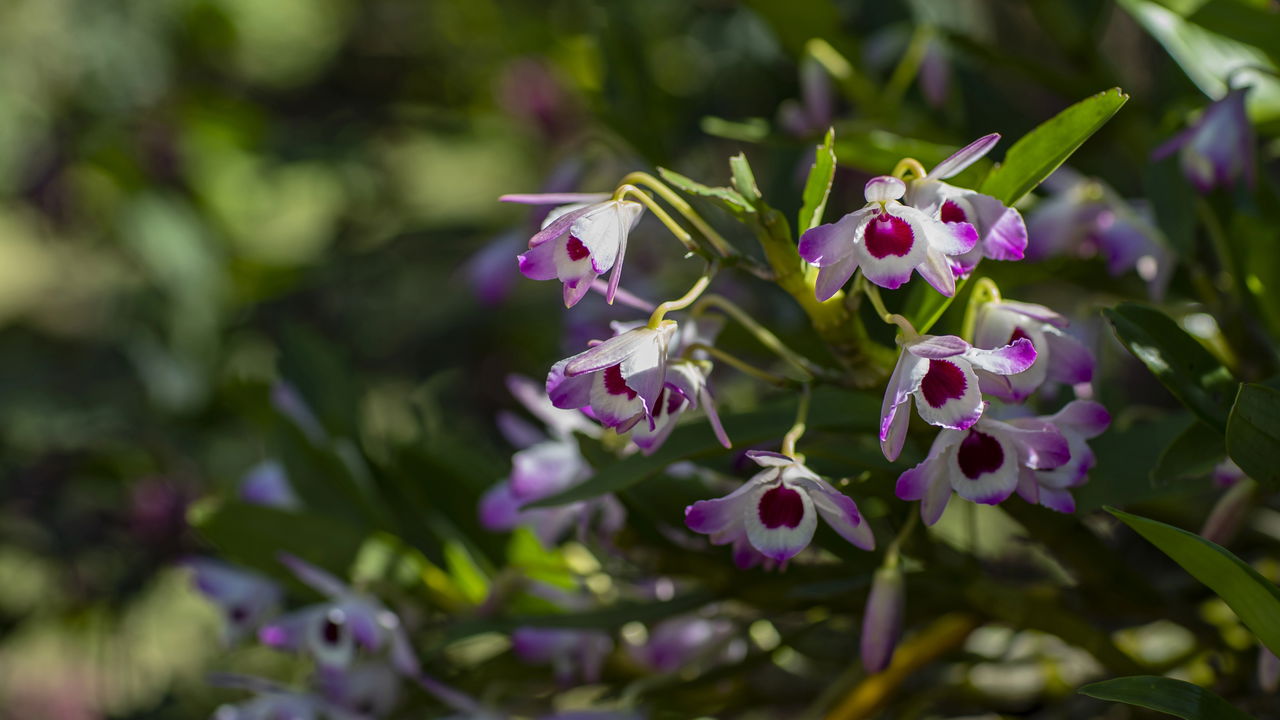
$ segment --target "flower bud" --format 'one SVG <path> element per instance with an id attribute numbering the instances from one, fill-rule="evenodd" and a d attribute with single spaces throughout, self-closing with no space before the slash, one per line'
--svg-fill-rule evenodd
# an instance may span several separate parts
<path id="1" fill-rule="evenodd" d="M 864 668 L 869 673 L 878 673 L 888 666 L 901 635 L 905 601 L 903 575 L 896 564 L 876 570 L 863 619 L 861 639 L 861 657 Z"/>
<path id="2" fill-rule="evenodd" d="M 1258 678 L 1260 686 L 1264 692 L 1274 694 L 1280 687 L 1280 658 L 1265 647 L 1260 647 L 1258 661 Z"/>
<path id="3" fill-rule="evenodd" d="M 1246 518 L 1251 507 L 1256 482 L 1246 479 L 1235 484 L 1222 495 L 1212 509 L 1200 533 L 1203 538 L 1220 545 L 1225 545 L 1232 540 Z"/>

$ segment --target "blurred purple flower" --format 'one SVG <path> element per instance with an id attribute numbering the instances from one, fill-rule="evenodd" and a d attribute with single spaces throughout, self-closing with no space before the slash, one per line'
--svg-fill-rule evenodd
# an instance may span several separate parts
<path id="1" fill-rule="evenodd" d="M 335 706 L 349 711 L 359 718 L 381 718 L 387 716 L 398 704 L 401 694 L 401 677 L 390 665 L 379 662 L 360 662 L 342 669 L 331 668 L 320 673 L 317 678 L 320 694 Z"/>
<path id="2" fill-rule="evenodd" d="M 1092 381 L 1095 362 L 1092 354 L 1081 342 L 1062 331 L 1069 324 L 1066 318 L 1044 306 L 1014 301 L 995 301 L 982 304 L 977 311 L 974 333 L 974 344 L 981 348 L 997 348 L 1024 338 L 1031 342 L 1036 352 L 1035 362 L 1023 372 L 1006 375 L 978 372 L 982 391 L 1011 402 L 1022 402 L 1047 380 L 1072 385 Z"/>
<path id="3" fill-rule="evenodd" d="M 815 532 L 819 515 L 847 541 L 864 550 L 873 550 L 875 542 L 869 525 L 863 520 L 854 501 L 791 457 L 777 453 L 753 450 L 746 454 L 764 469 L 733 492 L 722 498 L 698 501 L 685 509 L 686 525 L 693 531 L 709 535 L 714 544 L 735 543 L 735 562 L 737 546 L 743 535 L 753 548 L 768 558 L 780 563 L 787 561 L 809 545 Z"/>
<path id="4" fill-rule="evenodd" d="M 941 108 L 945 104 L 950 92 L 951 80 L 951 64 L 946 46 L 940 38 L 935 35 L 929 39 L 921 65 L 918 78 L 921 92 L 927 103 L 935 109 Z"/>
<path id="5" fill-rule="evenodd" d="M 1103 433 L 1110 424 L 1110 415 L 1103 406 L 1093 401 L 1075 400 L 1053 415 L 1036 418 L 1020 418 L 1009 421 L 1010 425 L 1026 430 L 1058 431 L 1066 440 L 1070 457 L 1068 461 L 1056 467 L 1024 467 L 1019 478 L 1018 491 L 1023 499 L 1062 513 L 1075 512 L 1075 501 L 1069 490 L 1087 483 L 1087 475 L 1095 463 L 1095 456 L 1085 441 Z"/>
<path id="6" fill-rule="evenodd" d="M 555 140 L 565 135 L 577 124 L 572 97 L 547 62 L 539 58 L 525 58 L 514 59 L 501 72 L 498 79 L 496 94 L 499 105 L 522 125 L 538 129 L 548 140 Z"/>
<path id="7" fill-rule="evenodd" d="M 825 301 L 840 290 L 859 267 L 868 281 L 881 287 L 895 289 L 907 282 L 915 271 L 940 293 L 950 297 L 955 292 L 955 277 L 948 263 L 948 256 L 962 255 L 973 249 L 978 241 L 977 231 L 967 222 L 943 223 L 936 215 L 899 202 L 906 192 L 906 183 L 895 177 L 881 176 L 870 179 L 863 190 L 867 205 L 833 223 L 820 225 L 805 232 L 799 242 L 799 252 L 802 258 L 819 268 L 815 291 L 817 299 Z"/>
<path id="8" fill-rule="evenodd" d="M 1212 508 L 1199 534 L 1207 540 L 1224 546 L 1230 543 L 1246 520 L 1253 505 L 1254 495 L 1257 485 L 1253 481 L 1235 482 L 1225 491 Z"/>
<path id="9" fill-rule="evenodd" d="M 879 568 L 874 575 L 863 618 L 860 642 L 860 655 L 863 666 L 867 673 L 872 674 L 880 672 L 888 666 L 901 635 L 905 608 L 905 597 L 902 573 L 897 564 Z"/>
<path id="10" fill-rule="evenodd" d="M 1024 428 L 983 416 L 968 430 L 943 429 L 937 436 L 925 460 L 900 475 L 896 487 L 896 495 L 903 500 L 921 500 L 921 516 L 926 525 L 934 525 L 941 516 L 954 492 L 975 503 L 995 505 L 1007 499 L 1018 487 L 1023 468 L 1037 470 L 1061 467 L 1071 459 L 1068 439 L 1054 427 L 1043 423 L 1034 428 Z"/>
<path id="11" fill-rule="evenodd" d="M 834 88 L 830 76 L 818 61 L 807 55 L 801 61 L 799 72 L 800 92 L 800 100 L 792 99 L 784 101 L 778 108 L 778 122 L 781 128 L 792 135 L 803 137 L 819 135 L 832 125 L 834 118 Z"/>
<path id="12" fill-rule="evenodd" d="M 1280 687 L 1280 660 L 1277 656 L 1264 646 L 1260 646 L 1257 667 L 1257 674 L 1260 687 L 1264 692 L 1274 694 Z"/>
<path id="13" fill-rule="evenodd" d="M 277 460 L 267 459 L 250 468 L 241 481 L 239 491 L 240 497 L 244 502 L 287 510 L 295 510 L 301 507 L 301 502 L 289 482 L 283 465 Z"/>
<path id="14" fill-rule="evenodd" d="M 249 635 L 279 611 L 282 595 L 281 588 L 274 582 L 256 573 L 236 567 L 215 559 L 197 557 L 185 560 L 182 564 L 193 572 L 193 584 L 199 591 L 217 605 L 223 616 L 224 622 L 223 634 L 225 643 L 229 645 L 235 643 Z"/>
<path id="15" fill-rule="evenodd" d="M 949 253 L 949 262 L 955 275 L 960 276 L 970 273 L 983 257 L 999 260 L 1022 260 L 1027 244 L 1027 229 L 1020 213 L 993 197 L 971 190 L 953 186 L 942 181 L 958 174 L 987 154 L 1000 139 L 1000 134 L 989 134 L 969 144 L 938 164 L 924 178 L 914 178 L 908 186 L 905 202 L 944 223 L 958 235 L 967 236 L 966 224 L 977 232 L 977 242 L 971 249 L 960 254 Z"/>
<path id="16" fill-rule="evenodd" d="M 1243 470 L 1230 458 L 1226 458 L 1213 467 L 1212 476 L 1212 480 L 1215 486 L 1225 488 L 1230 487 L 1234 485 L 1246 476 Z"/>
<path id="17" fill-rule="evenodd" d="M 1030 340 L 1020 337 L 1007 345 L 993 349 L 975 348 L 958 337 L 924 335 L 903 342 L 898 361 L 887 386 L 882 406 L 879 438 L 884 456 L 891 461 L 896 460 L 902 449 L 909 421 L 909 404 L 913 398 L 920 417 L 930 424 L 956 431 L 965 430 L 979 420 L 984 409 L 977 370 L 997 375 L 1009 375 L 1027 370 L 1036 360 L 1036 350 Z"/>
<path id="18" fill-rule="evenodd" d="M 1158 161 L 1177 151 L 1183 173 L 1200 194 L 1206 194 L 1218 187 L 1232 187 L 1242 175 L 1249 188 L 1255 184 L 1254 133 L 1246 112 L 1246 96 L 1251 87 L 1232 89 L 1221 99 L 1209 105 L 1192 125 L 1156 149 L 1151 158 Z"/>
<path id="19" fill-rule="evenodd" d="M 301 394 L 293 384 L 286 380 L 280 379 L 272 385 L 270 397 L 272 406 L 280 413 L 292 421 L 295 425 L 313 444 L 323 441 L 327 435 L 323 426 Z"/>
<path id="20" fill-rule="evenodd" d="M 668 673 L 677 671 L 693 662 L 724 655 L 729 649 L 729 642 L 735 632 L 734 624 L 725 618 L 706 618 L 695 616 L 681 616 L 662 621 L 650 628 L 647 639 L 643 644 L 627 646 L 628 655 L 636 662 L 655 673 Z"/>
<path id="21" fill-rule="evenodd" d="M 578 680 L 585 684 L 591 684 L 599 681 L 604 661 L 615 645 L 609 635 L 601 631 L 563 628 L 543 628 L 523 627 L 515 630 L 512 635 L 513 650 L 520 659 L 530 664 L 550 664 L 558 682 L 567 686 Z"/>

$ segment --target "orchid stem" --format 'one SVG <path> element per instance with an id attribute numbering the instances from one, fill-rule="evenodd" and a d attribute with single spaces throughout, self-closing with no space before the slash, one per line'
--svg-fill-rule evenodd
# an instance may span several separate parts
<path id="1" fill-rule="evenodd" d="M 917 178 L 924 178 L 927 174 L 922 164 L 917 160 L 913 158 L 904 158 L 898 162 L 893 171 L 892 175 L 897 178 L 903 179 L 908 171 L 912 172 Z"/>
<path id="2" fill-rule="evenodd" d="M 705 296 L 692 308 L 691 315 L 696 318 L 710 308 L 714 308 L 723 312 L 742 326 L 762 345 L 798 370 L 807 381 L 822 373 L 820 369 L 811 361 L 792 350 L 769 330 L 757 322 L 738 306 L 723 296 L 714 294 Z"/>
<path id="3" fill-rule="evenodd" d="M 899 562 L 900 550 L 902 545 L 912 534 L 918 523 L 919 517 L 919 513 L 913 511 L 908 513 L 908 518 L 888 548 L 886 554 L 884 564 L 887 567 L 896 567 Z"/>
<path id="4" fill-rule="evenodd" d="M 716 252 L 722 257 L 729 257 L 735 254 L 728 242 L 703 219 L 686 201 L 657 178 L 645 172 L 632 172 L 624 177 L 620 183 L 625 184 L 642 185 L 652 190 L 678 211 L 683 216 L 701 233 Z"/>
<path id="5" fill-rule="evenodd" d="M 976 287 L 971 292 L 962 326 L 961 338 L 972 343 L 977 319 L 978 310 L 980 306 L 989 302 L 1001 302 L 1001 294 L 997 285 L 988 276 L 977 279 Z"/>
<path id="6" fill-rule="evenodd" d="M 653 329 L 659 326 L 668 312 L 684 309 L 695 302 L 707 288 L 714 273 L 714 267 L 709 263 L 704 273 L 682 297 L 659 304 L 653 311 L 648 321 L 649 328 Z"/>
<path id="7" fill-rule="evenodd" d="M 781 448 L 781 454 L 798 459 L 795 449 L 796 444 L 806 431 L 807 416 L 809 411 L 811 398 L 811 389 L 809 384 L 805 383 L 802 387 L 802 392 L 798 406 L 795 421 L 783 438 Z"/>
<path id="8" fill-rule="evenodd" d="M 702 255 L 704 251 L 697 244 L 689 233 L 682 227 L 659 205 L 648 195 L 634 185 L 624 184 L 616 188 L 613 197 L 616 201 L 629 196 L 634 198 L 646 206 L 668 229 L 685 247 L 687 251 L 693 254 Z"/>
<path id="9" fill-rule="evenodd" d="M 714 358 L 746 374 L 764 382 L 780 387 L 788 387 L 797 383 L 793 380 L 758 368 L 716 347 L 698 342 L 686 346 L 682 353 L 682 357 L 690 357 L 694 352 L 701 351 L 705 352 Z"/>
<path id="10" fill-rule="evenodd" d="M 864 276 L 859 275 L 857 281 L 872 304 L 873 308 L 882 321 L 888 324 L 895 324 L 901 329 L 906 339 L 913 339 L 920 336 L 908 319 L 900 315 L 888 312 L 880 296 L 877 288 L 872 284 L 866 281 Z"/>

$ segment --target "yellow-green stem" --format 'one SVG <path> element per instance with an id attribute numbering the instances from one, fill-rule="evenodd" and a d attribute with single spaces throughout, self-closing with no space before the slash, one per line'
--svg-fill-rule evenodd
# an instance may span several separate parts
<path id="1" fill-rule="evenodd" d="M 693 343 L 683 348 L 682 357 L 689 357 L 699 351 L 705 352 L 714 358 L 744 373 L 764 382 L 780 387 L 788 387 L 797 383 L 793 380 L 758 368 L 716 347 L 702 343 Z"/>
<path id="2" fill-rule="evenodd" d="M 613 199 L 618 200 L 631 197 L 645 205 L 668 229 L 684 246 L 688 252 L 700 255 L 704 252 L 694 241 L 691 235 L 682 227 L 660 206 L 648 195 L 634 185 L 622 184 L 614 192 Z"/>
<path id="3" fill-rule="evenodd" d="M 905 339 L 913 339 L 920 336 L 909 321 L 901 315 L 888 312 L 875 285 L 865 280 L 863 276 L 859 275 L 857 283 L 871 302 L 874 310 L 884 323 L 897 325 L 902 330 Z"/>
<path id="4" fill-rule="evenodd" d="M 781 453 L 788 456 L 801 460 L 797 455 L 795 448 L 796 444 L 806 431 L 806 424 L 811 398 L 810 385 L 806 383 L 802 387 L 802 392 L 798 406 L 795 420 L 792 426 L 784 436 L 781 445 Z"/>
<path id="5" fill-rule="evenodd" d="M 977 279 L 976 285 L 971 292 L 967 306 L 962 326 L 961 337 L 972 344 L 977 319 L 977 315 L 981 305 L 991 302 L 998 302 L 1002 299 L 998 286 L 990 278 L 982 277 Z"/>
<path id="6" fill-rule="evenodd" d="M 904 158 L 898 162 L 893 171 L 892 175 L 902 180 L 909 170 L 918 178 L 924 178 L 927 174 L 922 164 L 917 160 L 913 158 Z"/>
<path id="7" fill-rule="evenodd" d="M 722 257 L 728 257 L 734 254 L 733 249 L 725 239 L 715 230 L 693 209 L 691 205 L 657 178 L 645 172 L 633 172 L 624 177 L 620 183 L 642 185 L 654 191 L 690 222 L 706 239 L 717 253 Z"/>
<path id="8" fill-rule="evenodd" d="M 723 296 L 712 294 L 701 298 L 692 309 L 691 316 L 697 318 L 711 308 L 719 309 L 746 329 L 759 343 L 793 366 L 808 380 L 816 375 L 821 374 L 821 370 L 814 363 L 790 349 L 774 334 L 756 321 L 734 303 Z"/>
<path id="9" fill-rule="evenodd" d="M 715 269 L 709 264 L 704 273 L 684 295 L 677 299 L 664 302 L 658 305 L 650 316 L 648 323 L 649 328 L 657 328 L 661 323 L 668 312 L 684 309 L 695 302 L 708 286 Z"/>

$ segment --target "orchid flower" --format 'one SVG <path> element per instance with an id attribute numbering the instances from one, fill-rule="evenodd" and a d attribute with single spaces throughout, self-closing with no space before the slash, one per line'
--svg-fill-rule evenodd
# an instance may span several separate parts
<path id="1" fill-rule="evenodd" d="M 903 180 L 887 175 L 869 180 L 863 192 L 868 205 L 834 222 L 810 229 L 801 237 L 798 249 L 802 258 L 820 268 L 815 289 L 817 299 L 825 301 L 840 290 L 858 267 L 869 281 L 881 287 L 896 289 L 908 281 L 914 270 L 943 295 L 952 296 L 955 290 L 955 278 L 948 264 L 948 256 L 962 255 L 973 249 L 979 238 L 974 227 L 965 221 L 947 225 L 935 215 L 899 202 L 907 191 Z"/>
<path id="2" fill-rule="evenodd" d="M 641 644 L 627 646 L 628 656 L 654 673 L 674 673 L 698 660 L 716 655 L 731 655 L 729 643 L 735 631 L 733 623 L 723 618 L 706 618 L 693 615 L 670 618 L 650 627 L 646 641 Z"/>
<path id="3" fill-rule="evenodd" d="M 1054 430 L 1066 438 L 1070 459 L 1056 467 L 1022 471 L 1019 479 L 1018 492 L 1025 500 L 1062 513 L 1075 512 L 1075 501 L 1069 489 L 1085 484 L 1088 472 L 1095 465 L 1095 456 L 1085 441 L 1101 434 L 1110 424 L 1110 415 L 1102 405 L 1091 401 L 1077 400 L 1069 403 L 1055 414 L 1038 418 L 1023 418 L 1012 420 L 1008 424 L 1024 430 Z"/>
<path id="4" fill-rule="evenodd" d="M 328 668 L 342 669 L 351 665 L 359 650 L 375 653 L 389 647 L 391 661 L 402 674 L 417 677 L 418 665 L 397 616 L 372 597 L 357 592 L 329 573 L 288 554 L 282 554 L 280 559 L 302 582 L 328 597 L 328 601 L 290 613 L 260 628 L 259 639 L 266 646 L 286 650 L 306 650 L 313 656 L 322 670 Z"/>
<path id="5" fill-rule="evenodd" d="M 677 330 L 675 321 L 664 320 L 655 328 L 643 326 L 624 331 L 579 354 L 560 361 L 553 366 L 547 378 L 547 393 L 555 407 L 564 409 L 589 408 L 590 414 L 602 424 L 619 432 L 626 432 L 642 420 L 646 420 L 650 431 L 656 430 L 655 414 L 658 400 L 665 386 L 669 345 Z"/>
<path id="6" fill-rule="evenodd" d="M 895 563 L 879 568 L 874 575 L 864 613 L 860 641 L 860 658 L 867 673 L 878 673 L 888 666 L 901 635 L 905 610 L 905 597 L 903 576 L 900 567 Z"/>
<path id="7" fill-rule="evenodd" d="M 941 181 L 958 174 L 988 153 L 1001 137 L 993 133 L 978 139 L 941 162 L 923 177 L 915 177 L 907 187 L 905 203 L 941 220 L 958 233 L 963 233 L 965 224 L 971 225 L 977 235 L 977 243 L 968 251 L 950 258 L 952 270 L 958 276 L 969 274 L 983 257 L 999 260 L 1021 260 L 1027 245 L 1027 230 L 1021 215 L 1017 210 L 1006 206 L 998 199 L 972 190 L 956 187 Z"/>
<path id="8" fill-rule="evenodd" d="M 352 713 L 361 718 L 381 718 L 386 716 L 398 705 L 401 695 L 401 677 L 390 665 L 380 662 L 358 662 L 347 668 L 321 673 L 318 678 L 320 693 L 331 703 Z"/>
<path id="9" fill-rule="evenodd" d="M 1009 375 L 1022 372 L 1031 367 L 1036 358 L 1036 350 L 1030 339 L 1018 338 L 1008 345 L 993 349 L 974 348 L 959 337 L 923 335 L 903 341 L 900 355 L 886 390 L 882 407 L 879 437 L 884 456 L 891 461 L 896 460 L 904 444 L 910 413 L 902 406 L 914 399 L 919 416 L 930 424 L 953 430 L 966 430 L 979 420 L 984 408 L 976 369 L 997 375 Z"/>
<path id="10" fill-rule="evenodd" d="M 656 402 L 652 428 L 639 423 L 632 429 L 631 438 L 643 454 L 652 454 L 662 445 L 675 427 L 679 417 L 687 410 L 702 408 L 718 441 L 726 448 L 732 447 L 720 421 L 708 382 L 710 363 L 702 351 L 696 351 L 690 356 L 674 360 L 667 366 L 666 383 Z M 669 353 L 673 354 L 696 344 L 711 345 L 722 324 L 711 319 L 699 318 L 682 323 L 669 348 Z"/>
<path id="11" fill-rule="evenodd" d="M 855 546 L 865 550 L 874 549 L 874 539 L 870 527 L 862 518 L 854 501 L 793 458 L 782 454 L 763 451 L 749 451 L 745 454 L 764 469 L 732 493 L 722 498 L 698 501 L 685 509 L 686 525 L 695 532 L 706 534 L 717 544 L 738 540 L 744 532 L 747 540 L 754 549 L 773 561 L 784 563 L 808 546 L 815 532 L 819 515 L 840 535 Z"/>
<path id="12" fill-rule="evenodd" d="M 1251 87 L 1232 89 L 1221 99 L 1209 105 L 1192 125 L 1156 149 L 1152 155 L 1152 160 L 1160 160 L 1178 151 L 1182 172 L 1201 194 L 1207 194 L 1215 188 L 1233 186 L 1241 175 L 1251 188 L 1255 182 L 1254 133 L 1246 111 L 1246 96 Z"/>
<path id="13" fill-rule="evenodd" d="M 217 605 L 224 618 L 224 640 L 229 646 L 251 633 L 279 610 L 282 594 L 279 585 L 263 576 L 210 558 L 191 558 L 181 563 L 193 571 L 193 583 L 198 590 Z"/>
<path id="14" fill-rule="evenodd" d="M 248 503 L 288 510 L 295 510 L 301 507 L 301 502 L 289 481 L 284 466 L 277 460 L 269 459 L 261 462 L 249 469 L 242 478 L 239 489 L 240 499 Z"/>
<path id="15" fill-rule="evenodd" d="M 513 652 L 523 661 L 533 664 L 550 664 L 558 682 L 564 685 L 572 685 L 575 679 L 587 684 L 599 682 L 604 661 L 615 646 L 609 635 L 601 631 L 569 628 L 545 628 L 523 627 L 515 630 L 512 635 Z"/>
<path id="16" fill-rule="evenodd" d="M 945 429 L 938 434 L 925 460 L 900 475 L 896 485 L 896 495 L 903 500 L 921 500 L 921 517 L 926 525 L 933 525 L 941 516 L 954 492 L 975 503 L 994 505 L 1006 500 L 1017 488 L 1024 473 L 1062 467 L 1071 457 L 1068 438 L 1049 423 L 1039 423 L 1033 428 L 1020 427 L 983 416 L 967 430 Z"/>
<path id="17" fill-rule="evenodd" d="M 597 277 L 612 270 L 606 295 L 607 302 L 612 303 L 620 278 L 628 235 L 638 222 L 643 212 L 643 205 L 637 202 L 613 199 L 608 194 L 549 194 L 503 195 L 501 201 L 539 205 L 559 205 L 548 214 L 540 231 L 530 239 L 527 251 L 519 256 L 519 269 L 525 276 L 535 280 L 559 279 L 564 285 L 564 299 L 566 307 L 572 307 L 584 297 Z"/>
<path id="18" fill-rule="evenodd" d="M 1036 361 L 1024 372 L 1001 376 L 983 371 L 978 372 L 981 391 L 1011 402 L 1022 402 L 1047 380 L 1072 385 L 1091 381 L 1095 363 L 1091 352 L 1080 342 L 1063 331 L 1069 322 L 1065 317 L 1043 306 L 1013 301 L 993 301 L 981 305 L 977 311 L 974 333 L 974 344 L 981 348 L 995 348 L 1024 338 L 1031 342 L 1036 352 Z"/>
<path id="19" fill-rule="evenodd" d="M 546 508 L 525 509 L 525 505 L 556 494 L 591 478 L 591 468 L 581 455 L 575 433 L 598 437 L 600 428 L 579 411 L 556 408 L 539 385 L 526 377 L 508 376 L 507 383 L 510 393 L 547 426 L 550 438 L 513 416 L 500 416 L 500 425 L 512 444 L 522 448 L 512 458 L 513 467 L 510 477 L 489 489 L 479 502 L 479 519 L 487 530 L 503 532 L 524 525 L 531 526 L 542 545 L 550 547 L 572 526 L 584 528 L 593 517 L 599 516 L 599 531 L 604 536 L 611 536 L 620 529 L 625 519 L 625 510 L 614 495 L 606 495 L 593 500 Z"/>
<path id="20" fill-rule="evenodd" d="M 221 705 L 214 712 L 211 720 L 369 720 L 371 715 L 351 713 L 345 708 L 330 703 L 316 694 L 281 685 L 275 682 L 256 677 L 232 674 L 216 673 L 209 678 L 212 684 L 222 687 L 246 690 L 255 693 L 255 697 L 242 703 Z"/>

